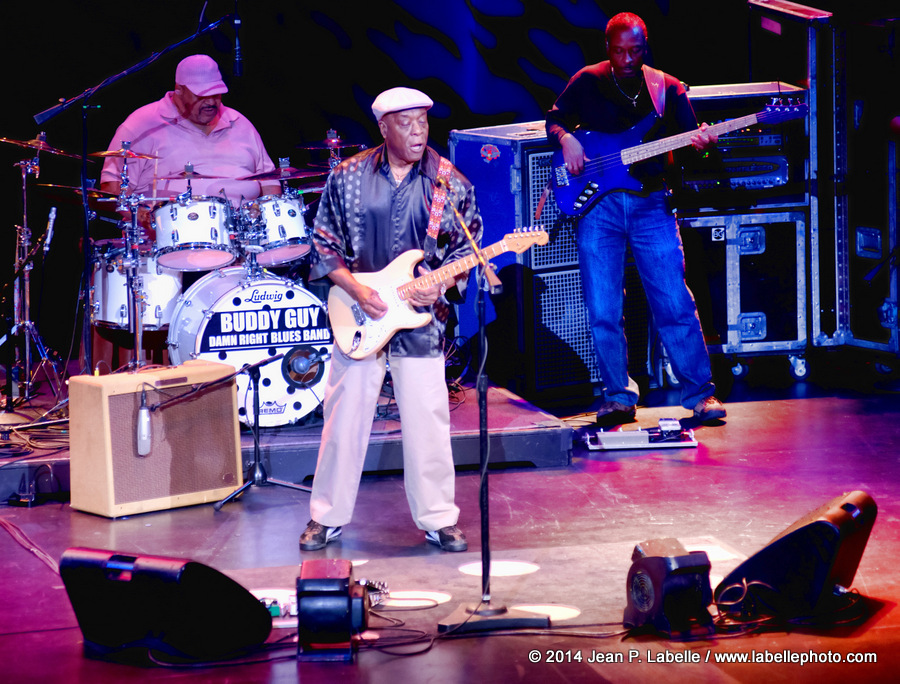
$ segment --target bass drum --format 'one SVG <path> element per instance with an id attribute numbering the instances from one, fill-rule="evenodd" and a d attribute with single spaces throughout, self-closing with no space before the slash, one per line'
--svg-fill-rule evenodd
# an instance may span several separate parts
<path id="1" fill-rule="evenodd" d="M 279 354 L 284 357 L 260 367 L 259 397 L 260 407 L 259 427 L 272 427 L 295 423 L 318 407 L 323 399 L 333 345 L 333 339 L 324 304 L 311 293 L 292 282 L 264 271 L 260 276 L 250 277 L 243 267 L 233 267 L 212 272 L 196 282 L 180 297 L 172 318 L 167 341 L 171 364 L 178 365 L 189 359 L 199 359 L 231 364 L 236 370 Z M 252 425 L 254 415 L 252 384 L 247 373 L 237 375 L 239 418 L 245 425 Z"/>

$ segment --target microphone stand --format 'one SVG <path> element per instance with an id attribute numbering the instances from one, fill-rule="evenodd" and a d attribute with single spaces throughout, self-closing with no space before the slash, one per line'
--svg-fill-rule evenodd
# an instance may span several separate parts
<path id="1" fill-rule="evenodd" d="M 293 483 L 276 479 L 268 478 L 266 471 L 261 462 L 259 436 L 259 416 L 260 412 L 259 391 L 260 369 L 263 366 L 282 358 L 285 354 L 279 354 L 251 365 L 244 366 L 239 372 L 247 372 L 251 380 L 253 391 L 253 408 L 254 418 L 252 427 L 254 443 L 254 461 L 248 479 L 243 485 L 223 499 L 214 504 L 214 510 L 219 511 L 224 505 L 238 496 L 252 486 L 260 486 L 275 485 L 311 493 L 311 488 Z"/>
<path id="2" fill-rule="evenodd" d="M 444 620 L 438 623 L 438 632 L 459 634 L 473 632 L 536 628 L 547 628 L 551 625 L 547 616 L 509 608 L 492 600 L 490 586 L 490 567 L 491 563 L 490 538 L 488 472 L 489 452 L 487 410 L 488 379 L 484 371 L 487 356 L 485 320 L 485 293 L 500 294 L 503 285 L 488 263 L 457 208 L 451 204 L 452 209 L 480 263 L 476 280 L 478 285 L 476 299 L 480 356 L 476 384 L 479 412 L 480 488 L 479 504 L 481 517 L 482 593 L 481 600 L 476 604 L 461 605 Z M 454 193 L 447 183 L 448 192 Z"/>
<path id="3" fill-rule="evenodd" d="M 67 99 L 61 99 L 58 104 L 38 113 L 33 117 L 36 123 L 41 124 L 82 101 L 82 162 L 81 179 L 82 203 L 84 222 L 83 234 L 84 258 L 81 287 L 82 325 L 82 339 L 86 365 L 85 372 L 89 372 L 92 365 L 92 346 L 90 330 L 90 279 L 92 268 L 92 260 L 89 248 L 90 240 L 89 222 L 94 217 L 89 205 L 87 171 L 88 112 L 99 106 L 90 104 L 90 100 L 96 93 L 120 80 L 140 71 L 170 52 L 216 29 L 222 24 L 233 17 L 229 13 L 216 21 L 198 29 L 195 33 L 154 53 L 121 72 L 110 76 L 79 94 Z"/>

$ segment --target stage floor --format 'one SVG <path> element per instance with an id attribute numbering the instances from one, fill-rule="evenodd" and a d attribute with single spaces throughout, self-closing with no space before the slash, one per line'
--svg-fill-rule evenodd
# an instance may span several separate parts
<path id="1" fill-rule="evenodd" d="M 898 446 L 900 442 L 900 396 L 890 384 L 862 382 L 856 368 L 839 387 L 833 367 L 822 367 L 822 374 L 796 386 L 749 377 L 736 381 L 728 399 L 728 418 L 718 425 L 695 427 L 696 447 L 590 451 L 582 439 L 593 430 L 581 413 L 595 407 L 590 399 L 562 408 L 528 408 L 543 426 L 546 415 L 565 426 L 572 461 L 555 467 L 522 466 L 525 459 L 489 474 L 490 536 L 493 561 L 525 561 L 536 571 L 522 576 L 491 576 L 492 602 L 510 606 L 550 604 L 575 608 L 574 617 L 553 621 L 550 631 L 440 638 L 404 646 L 398 643 L 417 634 L 437 637 L 437 625 L 461 605 L 475 603 L 481 596 L 481 576 L 461 573 L 463 564 L 480 564 L 479 472 L 462 466 L 457 476 L 457 497 L 469 552 L 449 555 L 428 544 L 410 520 L 400 475 L 390 472 L 364 476 L 353 523 L 344 528 L 342 540 L 318 552 L 300 555 L 296 542 L 308 519 L 308 494 L 279 487 L 255 487 L 217 512 L 208 504 L 112 519 L 74 511 L 67 503 L 49 502 L 29 508 L 2 507 L 0 518 L 7 528 L 0 538 L 0 663 L 4 681 L 83 682 L 188 678 L 194 681 L 502 682 L 645 681 L 835 682 L 891 680 L 899 664 L 900 622 L 896 608 L 900 595 L 896 559 L 900 551 Z M 136 667 L 86 659 L 82 654 L 83 638 L 59 576 L 39 556 L 59 561 L 64 550 L 76 546 L 190 559 L 222 571 L 253 591 L 291 593 L 302 559 L 339 558 L 355 561 L 354 577 L 386 581 L 392 592 L 443 592 L 447 600 L 437 605 L 370 616 L 370 630 L 352 663 L 296 662 L 292 627 L 276 629 L 269 641 L 285 637 L 284 649 L 270 653 L 271 662 L 182 670 Z M 852 585 L 863 597 L 871 615 L 861 624 L 827 628 L 790 626 L 754 635 L 736 635 L 685 642 L 652 635 L 623 638 L 621 624 L 626 604 L 626 582 L 635 543 L 675 537 L 688 549 L 709 554 L 713 588 L 725 574 L 805 514 L 852 489 L 868 492 L 879 506 L 878 516 Z M 638 427 L 653 427 L 664 417 L 688 418 L 670 392 L 655 391 L 638 413 Z M 557 442 L 525 447 L 558 458 Z M 132 605 L 123 604 L 109 620 L 127 622 Z M 800 657 L 832 661 L 802 664 L 780 661 Z M 764 662 L 718 662 L 747 656 Z M 498 392 L 492 400 L 517 401 Z M 199 614 L 196 629 L 204 629 L 204 615 Z M 839 658 L 878 662 L 833 662 Z M 12 536 L 20 529 L 30 541 Z M 386 618 L 403 620 L 403 629 Z"/>

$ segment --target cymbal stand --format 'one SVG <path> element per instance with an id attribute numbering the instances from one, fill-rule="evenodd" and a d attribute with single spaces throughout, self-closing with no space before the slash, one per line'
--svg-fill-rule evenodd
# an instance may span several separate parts
<path id="1" fill-rule="evenodd" d="M 33 267 L 32 262 L 37 250 L 31 253 L 31 242 L 32 234 L 28 225 L 27 208 L 27 178 L 32 175 L 39 179 L 40 163 L 39 150 L 33 159 L 26 159 L 13 164 L 21 169 L 22 181 L 22 225 L 17 227 L 17 241 L 14 268 L 16 275 L 13 281 L 13 323 L 11 331 L 13 336 L 22 331 L 23 341 L 21 352 L 17 347 L 15 365 L 20 368 L 21 392 L 22 401 L 33 399 L 34 380 L 39 370 L 43 368 L 53 391 L 54 396 L 58 398 L 61 387 L 61 381 L 55 366 L 50 359 L 45 345 L 35 325 L 30 319 L 30 274 Z M 32 344 L 37 351 L 41 359 L 39 367 L 32 370 Z M 56 214 L 54 207 L 48 225 L 48 234 Z M 40 132 L 37 139 L 46 142 L 46 133 Z"/>
<path id="2" fill-rule="evenodd" d="M 118 199 L 117 210 L 121 212 L 130 211 L 130 221 L 124 231 L 125 249 L 122 264 L 126 277 L 126 287 L 130 295 L 127 300 L 129 331 L 134 336 L 134 342 L 131 358 L 128 364 L 129 370 L 135 371 L 145 364 L 143 357 L 142 340 L 142 318 L 145 305 L 145 293 L 143 289 L 143 280 L 140 274 L 141 261 L 140 246 L 140 229 L 138 223 L 138 210 L 145 196 L 127 194 L 129 185 L 128 168 L 128 158 L 124 156 L 121 174 L 120 194 Z M 122 141 L 123 149 L 129 149 L 131 142 Z"/>

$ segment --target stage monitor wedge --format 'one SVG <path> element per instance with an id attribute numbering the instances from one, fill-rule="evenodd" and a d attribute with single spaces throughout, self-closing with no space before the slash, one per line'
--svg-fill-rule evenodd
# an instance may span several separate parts
<path id="1" fill-rule="evenodd" d="M 237 410 L 236 386 L 231 365 L 191 359 L 180 366 L 144 369 L 140 371 L 99 376 L 75 376 L 69 380 L 71 441 L 71 504 L 74 509 L 113 518 L 146 512 L 219 501 L 242 484 L 243 477 Z M 148 453 L 141 455 L 137 437 L 141 404 L 148 406 L 150 436 Z"/>
<path id="2" fill-rule="evenodd" d="M 721 611 L 749 616 L 769 615 L 788 620 L 826 615 L 833 612 L 839 605 L 837 597 L 851 586 L 877 515 L 877 506 L 870 495 L 862 491 L 853 491 L 839 496 L 799 519 L 725 577 L 715 590 L 715 600 Z"/>
<path id="3" fill-rule="evenodd" d="M 60 573 L 84 638 L 84 654 L 91 658 L 143 664 L 149 664 L 151 656 L 169 661 L 211 661 L 244 654 L 264 643 L 272 630 L 272 618 L 267 608 L 243 586 L 211 567 L 189 560 L 85 548 L 69 548 L 60 559 Z"/>

